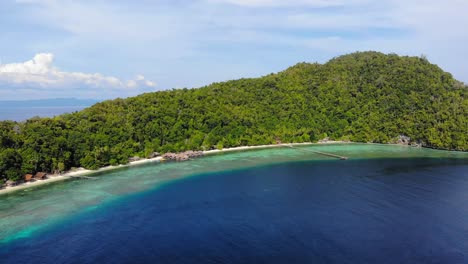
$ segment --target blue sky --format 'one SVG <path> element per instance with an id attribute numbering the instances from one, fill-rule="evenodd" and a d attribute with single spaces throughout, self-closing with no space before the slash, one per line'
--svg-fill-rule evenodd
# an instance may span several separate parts
<path id="1" fill-rule="evenodd" d="M 468 64 L 464 62 L 468 56 L 468 0 L 383 0 L 379 1 L 361 0 L 177 0 L 72 0 L 1 0 L 0 8 L 0 99 L 9 100 L 67 97 L 104 99 L 137 95 L 144 92 L 185 87 L 197 87 L 214 82 L 245 77 L 254 77 L 280 71 L 298 62 L 325 62 L 333 57 L 356 51 L 372 50 L 418 56 L 423 54 L 461 81 L 468 82 Z"/>

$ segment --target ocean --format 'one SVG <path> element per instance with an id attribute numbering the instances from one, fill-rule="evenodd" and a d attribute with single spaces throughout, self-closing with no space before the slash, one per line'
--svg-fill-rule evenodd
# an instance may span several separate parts
<path id="1" fill-rule="evenodd" d="M 450 263 L 468 263 L 468 153 L 453 152 L 397 146 L 362 144 L 307 145 L 300 149 L 275 148 L 219 154 L 181 163 L 153 163 L 94 174 L 95 179 L 74 179 L 0 196 L 0 259 L 2 263 Z M 308 150 L 322 151 L 349 157 L 347 161 L 316 154 Z"/>
<path id="2" fill-rule="evenodd" d="M 55 106 L 33 107 L 17 107 L 13 108 L 5 107 L 0 106 L 0 121 L 4 120 L 23 121 L 36 116 L 43 117 L 52 117 L 66 113 L 70 113 L 84 109 L 87 106 Z"/>

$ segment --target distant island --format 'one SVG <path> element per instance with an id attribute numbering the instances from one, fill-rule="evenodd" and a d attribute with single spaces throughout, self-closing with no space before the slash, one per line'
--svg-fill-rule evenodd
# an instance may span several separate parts
<path id="1" fill-rule="evenodd" d="M 22 122 L 6 121 L 0 122 L 0 177 L 5 180 L 15 181 L 23 180 L 24 175 L 40 172 L 60 172 L 75 167 L 94 169 L 110 165 L 127 164 L 131 157 L 150 157 L 154 153 L 180 152 L 188 150 L 208 150 L 218 148 L 286 143 L 315 142 L 322 139 L 362 142 L 410 144 L 433 148 L 464 151 L 468 150 L 468 87 L 423 57 L 410 57 L 374 52 L 359 52 L 335 58 L 324 64 L 312 63 L 300 63 L 281 72 L 258 78 L 243 79 L 213 84 L 195 89 L 177 89 L 143 94 L 132 98 L 104 101 L 76 113 L 65 114 L 52 118 L 35 118 Z"/>
<path id="2" fill-rule="evenodd" d="M 55 98 L 53 99 L 45 99 L 23 100 L 0 100 L 0 120 L 4 120 L 23 121 L 30 118 L 38 116 L 41 117 L 53 117 L 61 114 L 75 112 L 90 106 L 100 101 L 100 100 L 93 99 L 59 98 Z"/>
<path id="3" fill-rule="evenodd" d="M 71 106 L 90 106 L 100 101 L 95 99 L 88 99 L 66 98 L 54 98 L 52 99 L 42 99 L 20 100 L 0 100 L 0 107 L 5 108 L 20 108 L 25 106 L 34 107 L 54 106 L 58 107 Z"/>

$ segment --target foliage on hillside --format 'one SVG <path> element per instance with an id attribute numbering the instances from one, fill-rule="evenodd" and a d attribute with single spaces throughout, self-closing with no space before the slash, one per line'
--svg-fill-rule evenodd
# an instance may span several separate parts
<path id="1" fill-rule="evenodd" d="M 314 141 L 326 137 L 362 142 L 389 143 L 400 135 L 407 135 L 414 141 L 429 147 L 458 150 L 468 150 L 468 88 L 435 65 L 429 63 L 425 58 L 388 55 L 376 52 L 361 52 L 335 58 L 325 64 L 300 63 L 282 72 L 254 79 L 243 79 L 214 84 L 196 89 L 182 89 L 143 94 L 136 97 L 102 102 L 82 111 L 53 118 L 34 118 L 22 123 L 6 121 L 0 123 L 0 176 L 15 180 L 20 178 L 22 174 L 40 171 L 60 171 L 74 167 L 96 168 L 107 165 L 127 163 L 129 157 L 137 155 L 144 157 L 155 151 L 161 152 L 208 149 L 246 145 L 271 144 L 279 140 L 283 142 L 303 142 Z"/>

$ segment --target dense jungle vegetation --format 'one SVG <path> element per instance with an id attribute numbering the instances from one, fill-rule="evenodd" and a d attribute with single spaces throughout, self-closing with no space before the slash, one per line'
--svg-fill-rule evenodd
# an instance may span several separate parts
<path id="1" fill-rule="evenodd" d="M 143 94 L 132 98 L 104 101 L 82 111 L 50 118 L 33 118 L 24 122 L 0 121 L 0 177 L 13 180 L 21 179 L 25 173 L 61 171 L 76 167 L 94 168 L 126 163 L 131 156 L 146 157 L 154 152 L 197 150 L 248 145 L 271 144 L 277 142 L 308 142 L 327 137 L 337 140 L 386 143 L 394 141 L 399 135 L 405 135 L 427 147 L 456 150 L 468 150 L 468 87 L 422 57 L 404 57 L 393 54 L 388 55 L 376 52 L 359 52 L 335 58 L 324 64 L 300 63 L 284 71 L 259 78 L 245 79 L 216 83 L 198 89 L 179 89 Z"/>

